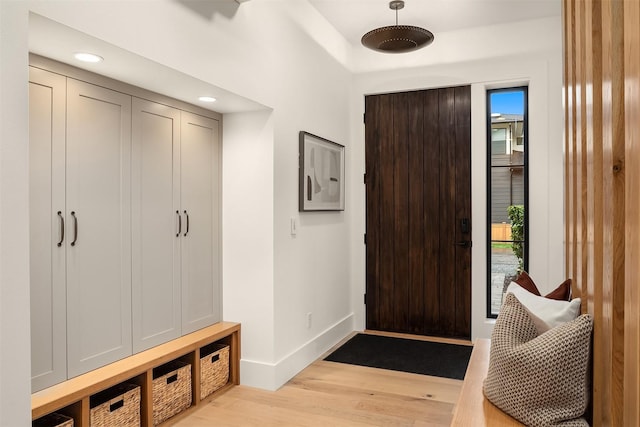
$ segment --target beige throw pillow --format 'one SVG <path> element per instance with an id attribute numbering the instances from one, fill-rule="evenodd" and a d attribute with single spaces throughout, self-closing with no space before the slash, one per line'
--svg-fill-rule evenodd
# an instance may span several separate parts
<path id="1" fill-rule="evenodd" d="M 528 426 L 589 426 L 582 417 L 589 401 L 589 366 L 591 335 L 593 324 L 591 315 L 583 315 L 571 321 L 539 334 L 527 311 L 513 294 L 508 294 L 496 322 L 492 336 L 488 374 L 484 384 L 484 395 L 496 406 Z"/>

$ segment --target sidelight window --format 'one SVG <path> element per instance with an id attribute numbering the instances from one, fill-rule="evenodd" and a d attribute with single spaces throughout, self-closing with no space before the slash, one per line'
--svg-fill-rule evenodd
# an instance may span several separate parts
<path id="1" fill-rule="evenodd" d="M 528 164 L 527 160 L 528 138 L 527 87 L 487 90 L 487 161 L 488 165 L 487 188 L 488 200 L 487 225 L 488 245 L 487 317 L 496 317 L 500 309 L 507 286 L 522 271 L 528 269 L 528 223 L 527 219 L 528 205 Z"/>

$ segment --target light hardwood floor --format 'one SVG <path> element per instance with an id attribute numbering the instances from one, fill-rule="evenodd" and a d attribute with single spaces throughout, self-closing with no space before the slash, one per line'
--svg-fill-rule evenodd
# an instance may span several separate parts
<path id="1" fill-rule="evenodd" d="M 180 427 L 223 426 L 450 426 L 453 409 L 461 389 L 462 381 L 330 362 L 319 359 L 301 372 L 277 391 L 271 392 L 244 386 L 234 387 L 173 424 Z"/>

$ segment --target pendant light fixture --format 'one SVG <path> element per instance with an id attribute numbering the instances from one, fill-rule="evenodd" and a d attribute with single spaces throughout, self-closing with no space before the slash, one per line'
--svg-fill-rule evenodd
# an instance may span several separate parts
<path id="1" fill-rule="evenodd" d="M 404 25 L 398 25 L 398 10 L 404 8 L 404 1 L 400 0 L 395 0 L 389 2 L 389 8 L 396 11 L 396 25 L 378 28 L 368 32 L 362 37 L 361 41 L 364 46 L 373 50 L 385 53 L 400 53 L 413 51 L 419 49 L 432 43 L 434 39 L 434 34 L 424 28 Z"/>

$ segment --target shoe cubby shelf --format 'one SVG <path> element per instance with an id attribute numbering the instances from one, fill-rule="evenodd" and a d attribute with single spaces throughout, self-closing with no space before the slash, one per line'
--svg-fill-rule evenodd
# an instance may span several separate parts
<path id="1" fill-rule="evenodd" d="M 124 382 L 139 385 L 141 392 L 141 426 L 153 426 L 153 398 L 152 393 L 153 369 L 173 360 L 178 360 L 191 364 L 191 372 L 192 402 L 190 408 L 175 417 L 184 416 L 200 404 L 213 398 L 218 394 L 239 383 L 240 337 L 240 323 L 220 322 L 213 325 L 91 371 L 32 394 L 32 419 L 36 420 L 50 413 L 56 412 L 72 417 L 76 427 L 90 427 L 90 399 L 93 395 Z M 212 343 L 229 345 L 229 379 L 226 385 L 205 398 L 201 400 L 200 363 L 200 349 Z"/>

